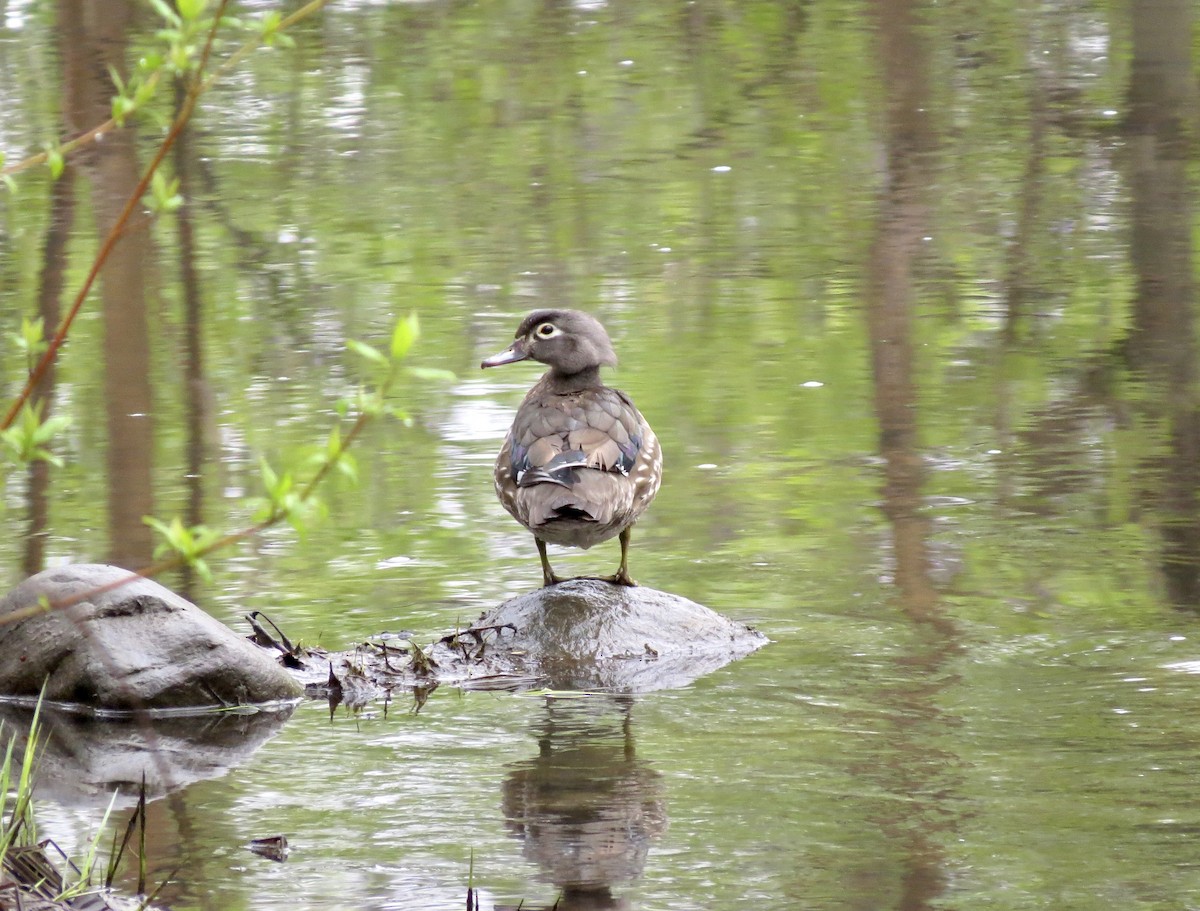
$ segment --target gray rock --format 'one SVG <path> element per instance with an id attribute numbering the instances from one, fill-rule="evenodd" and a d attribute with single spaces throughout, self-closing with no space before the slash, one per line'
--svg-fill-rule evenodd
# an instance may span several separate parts
<path id="1" fill-rule="evenodd" d="M 458 675 L 467 686 L 490 677 L 525 677 L 554 688 L 597 689 L 619 692 L 640 692 L 684 686 L 702 676 L 767 644 L 767 636 L 683 597 L 644 587 L 628 588 L 597 580 L 577 579 L 513 598 L 482 616 L 471 628 L 440 640 L 429 652 L 437 665 L 436 676 L 447 682 Z"/>
<path id="2" fill-rule="evenodd" d="M 257 704 L 297 698 L 302 688 L 276 661 L 273 654 L 247 641 L 183 598 L 151 580 L 137 578 L 124 569 L 107 565 L 77 564 L 47 570 L 24 581 L 0 601 L 0 697 L 37 699 L 45 681 L 45 699 L 111 712 L 127 712 L 143 708 L 155 710 L 195 710 L 239 704 Z M 36 609 L 41 598 L 51 605 L 68 605 L 39 613 Z M 18 612 L 28 614 L 8 623 L 4 619 Z"/>

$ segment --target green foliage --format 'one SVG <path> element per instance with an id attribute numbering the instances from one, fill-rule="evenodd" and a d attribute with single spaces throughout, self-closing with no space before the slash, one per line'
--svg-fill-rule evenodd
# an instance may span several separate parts
<path id="1" fill-rule="evenodd" d="M 0 767 L 0 834 L 0 859 L 13 847 L 34 848 L 39 844 L 34 807 L 34 789 L 42 738 L 39 701 L 28 730 L 20 768 L 15 767 L 15 737 L 9 737 Z M 52 900 L 56 902 L 65 902 L 95 890 L 97 886 L 93 881 L 99 858 L 100 842 L 120 792 L 115 789 L 108 806 L 96 827 L 96 834 L 89 841 L 83 857 L 69 865 L 74 874 L 71 882 L 60 882 L 61 888 Z M 18 895 L 17 908 L 21 904 Z"/>
<path id="2" fill-rule="evenodd" d="M 141 60 L 127 84 L 113 67 L 108 68 L 116 93 L 111 102 L 111 113 L 113 121 L 119 126 L 123 126 L 128 118 L 145 107 L 155 95 L 163 62 L 161 57 L 146 57 Z"/>
<path id="3" fill-rule="evenodd" d="M 43 319 L 39 317 L 33 319 L 23 318 L 19 332 L 7 334 L 15 348 L 24 355 L 30 370 L 36 361 L 48 348 L 48 344 L 45 339 Z"/>
<path id="4" fill-rule="evenodd" d="M 37 842 L 36 823 L 33 812 L 33 776 L 40 737 L 40 703 L 29 728 L 23 759 L 14 781 L 14 761 L 15 739 L 10 737 L 0 769 L 0 798 L 3 802 L 0 814 L 0 858 L 14 845 L 31 845 Z"/>
<path id="5" fill-rule="evenodd" d="M 20 464 L 27 464 L 40 460 L 58 466 L 62 465 L 62 460 L 47 448 L 52 439 L 70 424 L 70 417 L 59 414 L 43 419 L 43 402 L 26 402 L 12 426 L 0 432 L 0 442 L 12 460 Z"/>
<path id="6" fill-rule="evenodd" d="M 167 214 L 175 211 L 183 204 L 184 199 L 178 191 L 180 183 L 178 178 L 168 180 L 160 169 L 153 174 L 149 190 L 148 208 L 157 214 Z"/>
<path id="7" fill-rule="evenodd" d="M 176 6 L 183 21 L 188 22 L 197 21 L 207 6 L 207 0 L 176 0 Z"/>
<path id="8" fill-rule="evenodd" d="M 324 449 L 313 452 L 307 461 L 308 468 L 315 470 L 319 470 L 323 464 L 328 464 L 351 483 L 356 483 L 358 479 L 358 469 L 357 462 L 352 455 L 346 448 L 340 426 L 335 424 L 330 430 Z"/>
<path id="9" fill-rule="evenodd" d="M 61 147 L 56 144 L 45 144 L 46 163 L 53 179 L 57 179 L 62 173 L 65 166 L 65 159 Z"/>
<path id="10" fill-rule="evenodd" d="M 288 471 L 276 472 L 263 456 L 260 460 L 260 475 L 265 495 L 251 501 L 257 506 L 254 517 L 261 525 L 270 525 L 284 520 L 302 535 L 305 531 L 309 522 L 321 509 L 319 502 L 314 494 L 298 486 L 292 473 Z"/>
<path id="11" fill-rule="evenodd" d="M 285 27 L 315 12 L 324 3 L 315 1 L 285 19 L 278 11 L 268 11 L 256 25 L 248 26 L 234 16 L 222 16 L 218 22 L 206 15 L 211 0 L 179 0 L 174 6 L 166 0 L 144 0 L 164 22 L 155 34 L 156 46 L 141 53 L 127 80 L 115 67 L 109 67 L 109 75 L 115 91 L 110 103 L 112 124 L 123 128 L 131 117 L 148 112 L 161 121 L 163 116 L 150 110 L 150 103 L 155 98 L 163 74 L 175 76 L 196 76 L 207 57 L 205 50 L 219 28 L 246 34 L 244 44 L 225 64 L 239 59 L 259 44 L 292 47 L 295 43 L 284 31 Z M 16 193 L 17 185 L 10 172 L 42 160 L 55 180 L 62 174 L 68 154 L 103 133 L 110 125 L 98 125 L 78 139 L 61 145 L 56 141 L 43 143 L 43 153 L 5 171 L 5 155 L 0 156 L 0 181 L 9 192 Z M 154 193 L 155 212 L 171 211 L 178 206 L 174 192 Z"/>
<path id="12" fill-rule="evenodd" d="M 221 537 L 218 533 L 204 525 L 185 527 L 177 516 L 167 524 L 153 517 L 143 517 L 143 522 L 150 527 L 163 538 L 154 553 L 156 559 L 161 559 L 170 555 L 175 555 L 197 571 L 204 580 L 211 580 L 211 571 L 203 558 L 214 546 Z"/>
<path id="13" fill-rule="evenodd" d="M 411 426 L 412 420 L 409 414 L 388 402 L 387 396 L 401 374 L 427 381 L 446 381 L 455 379 L 454 373 L 445 370 L 407 365 L 402 363 L 421 334 L 418 315 L 414 312 L 397 321 L 392 333 L 387 353 L 360 341 L 350 340 L 346 342 L 347 348 L 365 361 L 373 386 L 359 388 L 352 400 L 342 400 L 337 408 L 342 415 L 356 412 L 374 417 L 389 415 L 400 420 L 407 426 Z"/>
<path id="14" fill-rule="evenodd" d="M 350 480 L 354 480 L 357 472 L 356 463 L 343 444 L 340 427 L 336 425 L 331 428 L 326 447 L 326 455 L 328 459 L 336 464 L 346 475 Z"/>
<path id="15" fill-rule="evenodd" d="M 314 520 L 323 517 L 328 511 L 316 492 L 321 483 L 335 472 L 352 483 L 358 480 L 358 465 L 349 452 L 349 448 L 368 421 L 386 415 L 394 416 L 409 424 L 412 420 L 388 401 L 398 375 L 405 374 L 422 378 L 442 379 L 454 376 L 446 371 L 415 368 L 403 363 L 421 334 L 418 317 L 413 313 L 395 323 L 387 352 L 360 341 L 348 340 L 345 345 L 367 362 L 373 385 L 360 387 L 353 398 L 342 402 L 338 410 L 342 420 L 354 415 L 354 421 L 346 432 L 338 423 L 331 428 L 323 446 L 296 460 L 304 470 L 306 480 L 301 482 L 292 470 L 276 470 L 265 456 L 260 457 L 259 468 L 263 494 L 250 500 L 256 526 L 241 533 L 223 536 L 203 525 L 188 527 L 177 517 L 167 522 L 147 516 L 142 520 L 163 538 L 155 554 L 156 558 L 174 556 L 192 566 L 208 581 L 212 574 L 204 558 L 211 551 L 244 535 L 284 522 L 303 535 Z"/>
<path id="16" fill-rule="evenodd" d="M 194 70 L 199 60 L 199 50 L 205 35 L 211 30 L 213 22 L 200 18 L 207 6 L 207 0 L 179 0 L 176 5 L 178 13 L 164 0 L 149 0 L 150 4 L 164 21 L 166 26 L 158 31 L 156 37 L 167 46 L 161 61 L 172 75 L 184 75 Z"/>
<path id="17" fill-rule="evenodd" d="M 295 43 L 291 37 L 279 30 L 282 19 L 282 15 L 277 11 L 273 10 L 265 13 L 259 25 L 259 36 L 264 45 L 270 46 L 293 47 Z"/>
<path id="18" fill-rule="evenodd" d="M 406 356 L 419 335 L 419 323 L 417 314 L 413 312 L 405 319 L 398 320 L 392 334 L 390 353 L 392 362 L 398 362 Z"/>

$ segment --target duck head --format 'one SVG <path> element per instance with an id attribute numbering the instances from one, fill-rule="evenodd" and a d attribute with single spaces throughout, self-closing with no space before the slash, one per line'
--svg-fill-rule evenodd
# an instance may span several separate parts
<path id="1" fill-rule="evenodd" d="M 589 314 L 575 310 L 544 309 L 532 312 L 524 318 L 516 332 L 514 341 L 508 348 L 482 361 L 481 368 L 488 368 L 529 359 L 548 365 L 555 374 L 565 377 L 598 370 L 599 366 L 616 366 L 617 359 L 610 340 L 602 324 Z"/>

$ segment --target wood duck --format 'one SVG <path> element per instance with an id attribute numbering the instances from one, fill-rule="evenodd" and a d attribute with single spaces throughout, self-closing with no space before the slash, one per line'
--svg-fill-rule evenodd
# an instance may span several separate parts
<path id="1" fill-rule="evenodd" d="M 562 581 L 553 571 L 547 557 L 546 543 L 588 548 L 619 535 L 621 554 L 617 573 L 603 580 L 626 586 L 637 585 L 628 573 L 628 550 L 632 526 L 657 494 L 662 474 L 661 450 L 654 432 L 626 394 L 602 384 L 600 366 L 616 366 L 617 360 L 608 335 L 599 321 L 581 311 L 546 309 L 529 313 L 517 329 L 514 342 L 505 350 L 481 362 L 482 369 L 533 358 L 550 368 L 524 397 L 497 459 L 494 474 L 495 489 L 504 508 L 534 535 L 546 587 Z"/>

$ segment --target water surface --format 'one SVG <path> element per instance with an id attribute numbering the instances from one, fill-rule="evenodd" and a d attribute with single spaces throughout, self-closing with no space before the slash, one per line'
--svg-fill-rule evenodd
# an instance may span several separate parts
<path id="1" fill-rule="evenodd" d="M 361 482 L 327 488 L 328 515 L 303 535 L 277 528 L 213 560 L 214 581 L 191 580 L 192 598 L 224 620 L 264 609 L 300 641 L 340 649 L 385 630 L 431 639 L 541 581 L 533 543 L 493 499 L 490 464 L 535 366 L 478 372 L 479 359 L 505 346 L 524 311 L 551 304 L 584 307 L 606 322 L 622 362 L 610 379 L 636 399 L 665 445 L 667 480 L 633 539 L 632 574 L 763 629 L 774 644 L 679 691 L 567 698 L 437 689 L 416 712 L 405 694 L 359 714 L 307 703 L 243 765 L 151 805 L 151 873 L 180 872 L 162 894 L 173 909 L 460 909 L 472 884 L 483 907 L 690 908 L 1179 908 L 1196 904 L 1197 634 L 1200 453 L 1194 320 L 1195 72 L 1186 4 L 1073 5 L 723 2 L 335 4 L 295 29 L 296 48 L 257 52 L 207 94 L 180 159 L 191 234 L 171 215 L 128 238 L 126 268 L 88 302 L 58 365 L 53 407 L 73 419 L 56 448 L 66 464 L 44 476 L 6 473 L 0 570 L 10 585 L 36 564 L 150 558 L 145 512 L 233 529 L 250 521 L 260 456 L 302 467 L 363 375 L 345 339 L 383 343 L 394 319 L 415 309 L 423 329 L 413 363 L 454 371 L 455 382 L 406 381 L 397 398 L 413 420 L 375 423 L 356 447 Z M 0 143 L 9 164 L 106 116 L 108 88 L 74 80 L 72 62 L 139 53 L 157 27 L 149 10 L 106 0 L 103 30 L 72 2 L 0 4 Z M 60 309 L 79 286 L 109 211 L 104 195 L 146 163 L 162 130 L 150 119 L 129 139 L 72 161 L 58 183 L 32 169 L 0 203 L 0 323 L 13 332 L 61 278 Z M 47 799 L 42 826 L 65 846 L 82 843 L 102 811 Z M 554 559 L 573 572 L 612 572 L 616 545 Z M 283 831 L 293 846 L 284 865 L 248 853 L 245 842 Z M 0 378 L 15 395 L 25 365 L 6 347 Z M 67 23 L 85 30 L 60 48 Z"/>

